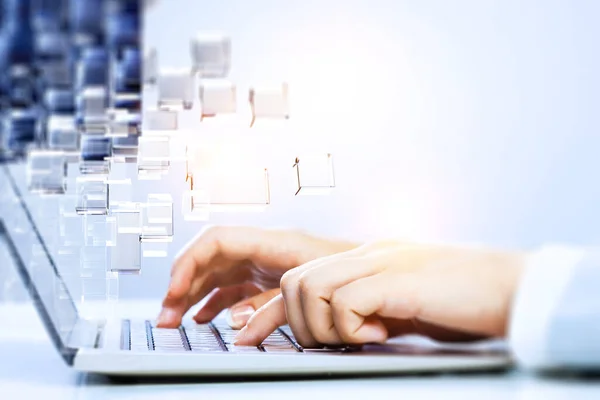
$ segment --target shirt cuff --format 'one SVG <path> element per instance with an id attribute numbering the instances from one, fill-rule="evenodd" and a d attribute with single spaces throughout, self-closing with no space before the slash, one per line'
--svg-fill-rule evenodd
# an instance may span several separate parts
<path id="1" fill-rule="evenodd" d="M 529 256 L 513 301 L 510 320 L 508 337 L 509 345 L 517 362 L 527 368 L 551 368 L 555 367 L 548 351 L 548 339 L 550 324 L 559 307 L 559 302 L 569 283 L 569 278 L 577 264 L 581 261 L 585 254 L 584 249 L 559 246 L 547 246 Z"/>

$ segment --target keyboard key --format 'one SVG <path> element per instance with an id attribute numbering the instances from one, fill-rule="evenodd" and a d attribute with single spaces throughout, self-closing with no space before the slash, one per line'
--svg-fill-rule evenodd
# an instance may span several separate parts
<path id="1" fill-rule="evenodd" d="M 228 345 L 226 349 L 230 352 L 241 353 L 258 353 L 262 352 L 258 347 L 252 346 L 244 346 Z"/>
<path id="2" fill-rule="evenodd" d="M 297 353 L 298 351 L 292 345 L 284 346 L 264 345 L 263 344 L 263 348 L 265 352 L 270 353 Z"/>

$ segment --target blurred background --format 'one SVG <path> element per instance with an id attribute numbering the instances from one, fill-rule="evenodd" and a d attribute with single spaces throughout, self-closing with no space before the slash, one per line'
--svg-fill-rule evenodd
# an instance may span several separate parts
<path id="1" fill-rule="evenodd" d="M 179 129 L 189 135 L 213 135 L 243 156 L 251 158 L 269 170 L 270 203 L 262 213 L 232 212 L 211 214 L 207 221 L 184 220 L 181 199 L 186 188 L 184 163 L 176 163 L 160 181 L 138 181 L 135 164 L 123 164 L 110 172 L 133 180 L 122 195 L 133 201 L 144 201 L 149 193 L 169 193 L 173 198 L 173 238 L 163 257 L 142 257 L 140 274 L 118 275 L 118 298 L 161 298 L 168 282 L 171 260 L 184 245 L 207 224 L 238 224 L 299 228 L 319 235 L 343 237 L 362 241 L 388 238 L 481 244 L 500 247 L 532 248 L 550 242 L 589 244 L 598 243 L 600 191 L 594 176 L 600 165 L 600 83 L 597 44 L 600 3 L 592 0 L 575 1 L 442 1 L 355 0 L 345 1 L 253 1 L 159 0 L 146 3 L 142 13 L 141 45 L 144 53 L 156 51 L 159 68 L 191 68 L 190 41 L 198 32 L 219 32 L 231 38 L 231 66 L 227 79 L 237 85 L 237 115 L 234 122 L 203 124 L 197 102 L 190 110 L 179 111 Z M 295 196 L 294 157 L 309 152 L 329 152 L 333 157 L 336 188 L 329 194 L 320 196 Z M 250 129 L 248 92 L 255 84 L 279 84 L 284 81 L 289 85 L 290 120 L 255 124 Z M 60 207 L 57 197 L 28 196 L 28 201 L 47 237 L 55 236 L 51 213 Z M 78 259 L 61 263 L 75 297 L 83 298 L 78 273 L 68 273 Z M 156 87 L 142 88 L 143 109 L 157 106 Z M 11 170 L 25 182 L 25 165 L 12 164 Z M 197 100 L 198 81 L 192 93 Z"/>

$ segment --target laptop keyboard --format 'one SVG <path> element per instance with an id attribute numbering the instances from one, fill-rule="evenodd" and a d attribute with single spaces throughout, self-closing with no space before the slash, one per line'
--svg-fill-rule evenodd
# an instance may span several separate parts
<path id="1" fill-rule="evenodd" d="M 225 321 L 216 321 L 206 324 L 195 324 L 183 325 L 176 329 L 156 328 L 151 321 L 144 321 L 124 320 L 122 324 L 122 337 L 121 346 L 123 350 L 140 351 L 145 352 L 149 351 L 167 353 L 192 352 L 208 353 L 221 352 L 248 353 L 296 353 L 304 351 L 296 341 L 289 327 L 285 326 L 272 333 L 260 346 L 235 346 L 233 343 L 238 331 L 229 327 Z"/>

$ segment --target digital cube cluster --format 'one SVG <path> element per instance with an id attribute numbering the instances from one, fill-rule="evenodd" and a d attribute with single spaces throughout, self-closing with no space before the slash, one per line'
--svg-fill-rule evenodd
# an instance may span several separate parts
<path id="1" fill-rule="evenodd" d="M 151 43 L 142 44 L 144 2 L 136 0 L 2 0 L 0 40 L 0 163 L 26 163 L 28 188 L 35 196 L 61 196 L 56 214 L 59 252 L 79 267 L 83 298 L 114 297 L 119 273 L 140 273 L 145 257 L 167 257 L 167 244 L 173 241 L 175 209 L 180 208 L 185 221 L 207 221 L 212 212 L 264 211 L 271 203 L 269 173 L 265 167 L 217 156 L 220 145 L 193 139 L 201 136 L 206 124 L 218 123 L 226 116 L 238 116 L 243 102 L 251 118 L 244 125 L 250 130 L 266 119 L 286 124 L 290 116 L 289 82 L 276 82 L 269 86 L 251 85 L 244 89 L 229 79 L 234 45 L 228 34 L 204 32 L 201 27 L 189 41 L 174 37 L 172 43 L 189 44 L 190 63 L 183 66 L 168 65 Z M 301 155 L 280 168 L 293 166 L 297 195 L 319 195 L 329 193 L 335 186 L 332 154 Z M 177 163 L 184 164 L 186 172 L 178 181 L 183 204 L 173 204 L 173 194 L 160 189 L 140 202 L 119 194 L 125 186 L 134 189 L 138 180 L 163 180 Z M 185 113 L 197 113 L 196 125 L 182 126 L 180 117 Z M 143 101 L 145 91 L 154 94 L 153 101 Z M 230 168 L 232 162 L 241 162 L 240 167 Z M 133 174 L 119 175 L 123 169 Z"/>

